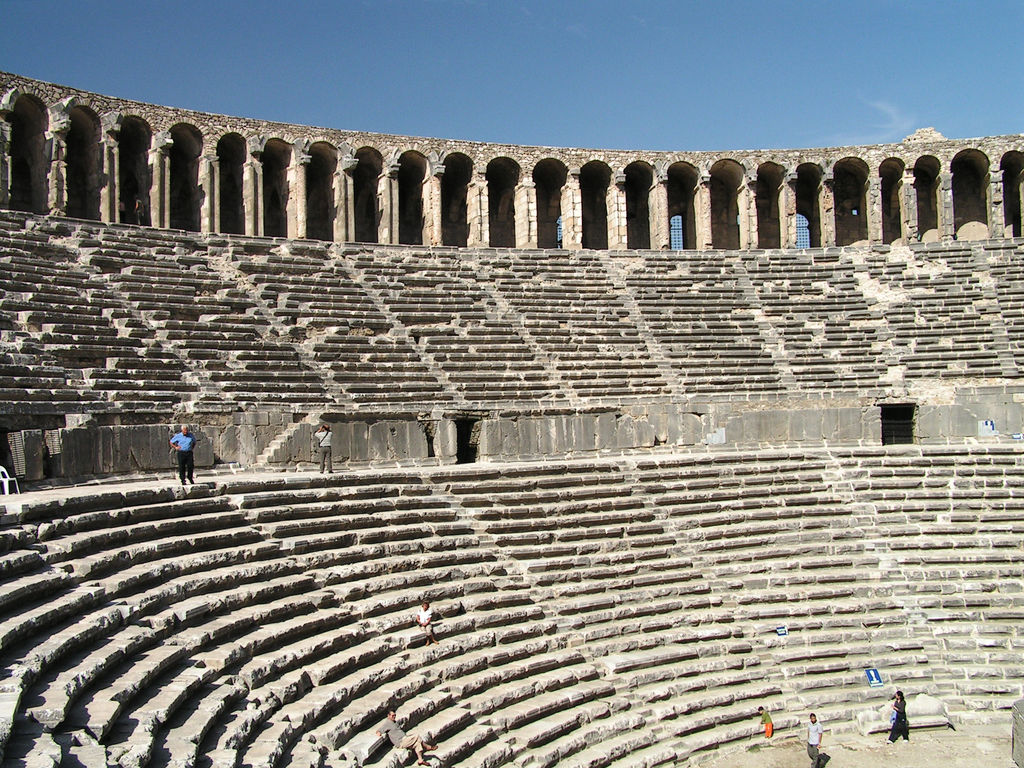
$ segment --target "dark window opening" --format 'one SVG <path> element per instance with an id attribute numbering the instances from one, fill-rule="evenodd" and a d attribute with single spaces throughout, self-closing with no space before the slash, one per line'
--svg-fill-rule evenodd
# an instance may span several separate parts
<path id="1" fill-rule="evenodd" d="M 476 462 L 478 455 L 480 424 L 480 419 L 465 418 L 455 420 L 457 441 L 456 454 L 456 463 L 461 464 Z"/>
<path id="2" fill-rule="evenodd" d="M 881 405 L 881 436 L 883 445 L 902 444 L 914 444 L 914 423 L 916 408 L 915 404 L 901 404 L 899 405 Z"/>

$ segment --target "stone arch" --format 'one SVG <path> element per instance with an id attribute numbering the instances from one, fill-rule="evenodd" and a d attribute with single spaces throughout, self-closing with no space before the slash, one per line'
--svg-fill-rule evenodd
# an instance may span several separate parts
<path id="1" fill-rule="evenodd" d="M 734 250 L 740 248 L 740 235 L 738 193 L 744 177 L 743 167 L 738 162 L 728 159 L 718 160 L 711 168 L 709 184 L 711 207 L 711 230 L 712 248 Z"/>
<path id="2" fill-rule="evenodd" d="M 1024 153 L 1017 151 L 1010 151 L 1003 155 L 1000 166 L 1002 172 L 1004 236 L 1011 237 L 1021 237 L 1024 233 L 1024 221 L 1022 221 L 1022 186 L 1024 186 Z"/>
<path id="3" fill-rule="evenodd" d="M 148 226 L 151 222 L 149 200 L 151 181 L 149 162 L 149 151 L 153 133 L 145 120 L 135 116 L 127 116 L 122 121 L 118 136 L 118 159 L 119 177 L 118 181 L 119 215 L 120 222 Z"/>
<path id="4" fill-rule="evenodd" d="M 441 236 L 443 245 L 461 247 L 465 247 L 468 242 L 469 229 L 468 224 L 468 190 L 473 171 L 473 162 L 463 153 L 451 153 L 445 157 L 443 164 L 445 170 L 441 177 Z"/>
<path id="5" fill-rule="evenodd" d="M 378 194 L 379 183 L 383 167 L 383 158 L 378 151 L 370 147 L 363 147 L 355 152 L 356 164 L 352 171 L 353 185 L 354 237 L 356 242 L 377 243 L 379 239 L 380 208 Z"/>
<path id="6" fill-rule="evenodd" d="M 937 158 L 929 155 L 918 158 L 914 166 L 914 182 L 917 211 L 917 234 L 918 240 L 926 242 L 936 241 L 940 238 L 938 213 L 939 209 L 938 205 L 940 164 Z"/>
<path id="7" fill-rule="evenodd" d="M 672 219 L 678 215 L 681 239 L 680 249 L 684 250 L 696 248 L 696 215 L 694 203 L 699 174 L 694 166 L 685 162 L 676 162 L 668 167 L 666 174 L 669 225 L 671 232 Z"/>
<path id="8" fill-rule="evenodd" d="M 881 208 L 881 235 L 883 244 L 890 244 L 902 239 L 902 215 L 900 201 L 904 168 L 904 164 L 902 160 L 895 158 L 888 158 L 880 164 L 879 169 Z"/>
<path id="9" fill-rule="evenodd" d="M 608 246 L 608 215 L 607 198 L 611 175 L 610 167 L 602 161 L 590 161 L 580 169 L 580 191 L 582 230 L 581 235 L 581 246 L 586 249 L 606 250 Z"/>
<path id="10" fill-rule="evenodd" d="M 489 246 L 494 247 L 516 247 L 515 195 L 521 176 L 521 168 L 515 161 L 507 157 L 498 157 L 488 163 L 485 174 L 488 188 L 488 216 Z"/>
<path id="11" fill-rule="evenodd" d="M 974 240 L 987 238 L 989 234 L 987 209 L 988 191 L 989 159 L 983 153 L 975 149 L 967 149 L 958 153 L 951 162 L 954 230 L 957 239 Z"/>
<path id="12" fill-rule="evenodd" d="M 71 217 L 96 220 L 100 219 L 102 157 L 100 141 L 101 123 L 95 112 L 86 106 L 77 105 L 68 109 L 69 126 L 67 134 L 67 159 L 66 180 L 67 215 Z"/>
<path id="13" fill-rule="evenodd" d="M 14 91 L 4 101 L 14 101 L 5 118 L 11 125 L 9 152 L 10 156 L 9 203 L 11 209 L 36 213 L 48 213 L 48 192 L 47 185 L 49 158 L 47 154 L 46 132 L 48 128 L 48 113 L 42 101 L 33 95 Z"/>
<path id="14" fill-rule="evenodd" d="M 630 249 L 651 249 L 650 192 L 653 185 L 654 173 L 653 168 L 646 162 L 636 161 L 626 166 L 624 173 L 625 208 L 626 216 L 626 246 Z"/>
<path id="15" fill-rule="evenodd" d="M 533 178 L 536 192 L 537 232 L 538 248 L 559 248 L 559 221 L 562 215 L 561 206 L 561 193 L 567 177 L 567 167 L 557 159 L 547 158 L 537 163 L 533 171 Z"/>
<path id="16" fill-rule="evenodd" d="M 785 172 L 782 166 L 773 162 L 765 162 L 757 168 L 755 201 L 757 220 L 757 245 L 761 249 L 782 247 L 780 207 L 781 191 Z"/>
<path id="17" fill-rule="evenodd" d="M 245 217 L 243 197 L 243 171 L 247 156 L 245 139 L 237 133 L 227 133 L 220 138 L 216 146 L 216 154 L 218 166 L 218 199 L 219 231 L 228 234 L 245 234 Z"/>
<path id="18" fill-rule="evenodd" d="M 171 228 L 198 232 L 200 220 L 200 200 L 198 180 L 199 160 L 202 151 L 203 139 L 198 129 L 190 124 L 179 123 L 170 128 L 171 144 L 168 151 L 169 157 L 169 224 Z"/>
<path id="19" fill-rule="evenodd" d="M 795 185 L 796 213 L 803 216 L 807 220 L 808 247 L 822 247 L 819 198 L 823 174 L 821 167 L 814 163 L 804 163 L 798 166 Z"/>
<path id="20" fill-rule="evenodd" d="M 846 157 L 836 162 L 833 169 L 834 213 L 836 237 L 836 244 L 840 246 L 864 243 L 868 241 L 868 219 L 866 207 L 866 191 L 869 168 L 862 159 L 854 157 Z"/>
<path id="21" fill-rule="evenodd" d="M 400 244 L 423 245 L 424 211 L 423 190 L 424 182 L 427 177 L 427 157 L 416 151 L 410 150 L 403 153 L 398 159 L 398 223 Z"/>
<path id="22" fill-rule="evenodd" d="M 319 141 L 312 144 L 309 149 L 310 158 L 306 170 L 306 238 L 330 242 L 334 240 L 334 219 L 336 214 L 334 196 L 334 178 L 338 160 L 336 149 L 325 141 Z"/>
<path id="23" fill-rule="evenodd" d="M 263 235 L 269 237 L 288 237 L 288 212 L 289 189 L 287 175 L 293 148 L 283 140 L 275 138 L 267 141 L 261 154 L 263 207 Z"/>

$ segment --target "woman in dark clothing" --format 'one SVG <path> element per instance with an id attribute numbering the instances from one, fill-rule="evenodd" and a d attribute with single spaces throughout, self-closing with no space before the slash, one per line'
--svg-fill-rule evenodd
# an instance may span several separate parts
<path id="1" fill-rule="evenodd" d="M 888 739 L 889 743 L 894 743 L 901 736 L 909 742 L 909 727 L 906 712 L 906 702 L 902 691 L 897 691 L 893 701 L 894 718 Z"/>

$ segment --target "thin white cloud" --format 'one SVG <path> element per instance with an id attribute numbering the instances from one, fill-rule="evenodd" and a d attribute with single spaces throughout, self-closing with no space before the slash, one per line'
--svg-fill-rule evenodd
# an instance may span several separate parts
<path id="1" fill-rule="evenodd" d="M 869 100 L 861 98 L 861 102 L 867 110 L 862 124 L 852 131 L 844 131 L 827 138 L 825 143 L 836 146 L 894 143 L 898 142 L 913 132 L 917 126 L 917 118 L 897 105 L 883 100 Z"/>

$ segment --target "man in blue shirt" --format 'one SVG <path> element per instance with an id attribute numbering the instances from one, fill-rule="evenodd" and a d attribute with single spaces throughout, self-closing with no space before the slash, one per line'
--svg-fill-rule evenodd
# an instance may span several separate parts
<path id="1" fill-rule="evenodd" d="M 194 455 L 193 450 L 197 439 L 190 432 L 188 425 L 181 425 L 181 431 L 169 439 L 170 446 L 176 450 L 179 476 L 181 484 L 185 485 L 187 477 L 189 483 L 194 484 L 193 474 L 194 470 Z"/>

